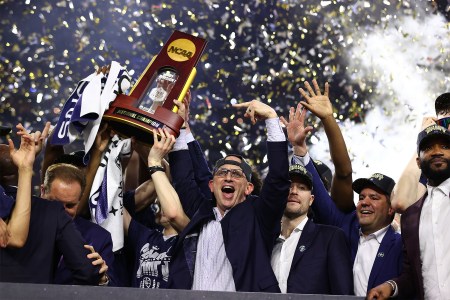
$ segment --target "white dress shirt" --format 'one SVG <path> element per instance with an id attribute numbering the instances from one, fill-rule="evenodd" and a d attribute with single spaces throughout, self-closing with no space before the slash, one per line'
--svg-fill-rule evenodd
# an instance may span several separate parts
<path id="1" fill-rule="evenodd" d="M 287 282 L 289 275 L 294 255 L 297 249 L 297 245 L 301 235 L 303 229 L 305 225 L 308 220 L 307 216 L 304 220 L 303 219 L 292 232 L 288 238 L 286 238 L 281 235 L 279 237 L 276 244 L 273 249 L 272 254 L 271 261 L 271 265 L 279 284 L 280 289 L 282 293 L 287 293 Z"/>
<path id="2" fill-rule="evenodd" d="M 450 200 L 449 196 L 450 190 L 450 177 L 439 186 L 435 187 L 427 185 L 428 195 L 424 202 L 420 218 L 419 229 L 419 238 L 420 252 L 422 264 L 422 273 L 424 284 L 425 299 L 450 299 L 450 235 L 449 231 L 450 221 Z"/>
<path id="3" fill-rule="evenodd" d="M 200 233 L 197 246 L 196 260 L 195 265 L 192 290 L 198 290 L 221 291 L 236 291 L 231 264 L 227 258 L 224 243 L 222 229 L 220 222 L 223 218 L 220 213 L 217 207 L 213 208 L 216 219 L 209 222 L 204 225 Z"/>
<path id="4" fill-rule="evenodd" d="M 377 255 L 384 255 L 384 253 L 378 253 L 379 248 L 382 240 L 386 233 L 390 225 L 389 225 L 365 237 L 360 230 L 360 237 L 357 252 L 354 263 L 353 268 L 354 292 L 356 296 L 366 296 L 367 292 L 368 282 L 373 265 Z"/>

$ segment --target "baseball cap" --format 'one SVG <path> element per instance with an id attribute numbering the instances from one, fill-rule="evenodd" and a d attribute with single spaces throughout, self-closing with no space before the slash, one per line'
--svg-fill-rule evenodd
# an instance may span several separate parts
<path id="1" fill-rule="evenodd" d="M 214 168 L 214 173 L 222 166 L 228 164 L 234 165 L 240 167 L 244 173 L 247 180 L 247 181 L 251 181 L 252 175 L 252 170 L 250 166 L 242 156 L 235 154 L 229 154 L 225 156 L 227 157 L 217 160 L 217 161 Z M 231 156 L 236 157 L 240 159 L 242 161 L 240 162 L 233 160 L 228 160 L 227 158 Z"/>
<path id="2" fill-rule="evenodd" d="M 443 127 L 438 125 L 432 125 L 427 127 L 418 134 L 417 145 L 417 151 L 419 154 L 421 146 L 428 140 L 433 137 L 440 136 L 441 136 L 449 140 L 450 140 L 450 131 Z"/>
<path id="3" fill-rule="evenodd" d="M 374 186 L 381 190 L 384 194 L 389 196 L 391 193 L 395 185 L 395 181 L 391 178 L 387 176 L 380 173 L 373 173 L 370 178 L 361 178 L 354 181 L 352 185 L 353 190 L 357 193 L 360 194 L 363 189 L 367 187 L 374 187 Z"/>
<path id="4" fill-rule="evenodd" d="M 313 159 L 312 161 L 320 177 L 324 183 L 324 184 L 328 189 L 331 185 L 332 181 L 332 172 L 331 170 L 326 164 L 319 160 Z"/>
<path id="5" fill-rule="evenodd" d="M 313 179 L 311 173 L 302 165 L 298 164 L 294 164 L 289 167 L 289 175 L 291 178 L 292 180 L 292 177 L 296 176 L 300 177 L 305 180 L 310 189 L 312 189 L 312 185 Z"/>

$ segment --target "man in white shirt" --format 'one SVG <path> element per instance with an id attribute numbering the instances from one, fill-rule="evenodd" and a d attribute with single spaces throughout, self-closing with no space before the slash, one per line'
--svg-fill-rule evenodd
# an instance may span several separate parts
<path id="1" fill-rule="evenodd" d="M 400 276 L 394 280 L 390 280 L 372 289 L 368 294 L 368 299 L 385 299 L 391 296 L 398 296 L 402 298 L 439 299 L 450 299 L 450 273 L 449 269 L 450 259 L 448 252 L 450 248 L 450 236 L 448 232 L 450 221 L 450 133 L 446 128 L 436 125 L 431 125 L 418 134 L 418 156 L 417 163 L 428 180 L 427 187 L 427 193 L 418 201 L 409 207 L 402 216 L 401 224 L 403 241 L 406 251 L 404 258 L 403 270 Z"/>
<path id="2" fill-rule="evenodd" d="M 349 254 L 350 250 L 343 231 L 336 227 L 332 226 L 315 224 L 307 215 L 314 200 L 312 193 L 312 175 L 301 165 L 291 165 L 289 171 L 291 183 L 287 204 L 282 219 L 281 233 L 272 252 L 271 264 L 278 281 L 282 293 L 321 294 L 349 295 L 353 293 L 352 276 L 352 268 Z"/>
<path id="3" fill-rule="evenodd" d="M 261 292 L 280 292 L 277 281 L 270 264 L 270 257 L 274 242 L 280 231 L 280 222 L 286 203 L 289 187 L 287 143 L 277 115 L 274 109 L 259 101 L 254 101 L 233 105 L 238 108 L 247 108 L 244 116 L 250 118 L 253 124 L 258 120 L 264 120 L 267 128 L 267 154 L 269 169 L 259 196 L 251 196 L 254 186 L 251 182 L 251 167 L 241 155 L 230 154 L 217 161 L 212 178 L 209 182 L 210 191 L 204 192 L 200 187 L 204 185 L 198 182 L 199 190 L 190 188 L 190 182 L 195 180 L 193 163 L 186 146 L 178 148 L 177 143 L 183 142 L 183 131 L 178 138 L 173 151 L 169 154 L 169 158 L 173 183 L 183 205 L 184 212 L 192 219 L 181 233 L 178 241 L 173 250 L 173 259 L 169 277 L 169 288 L 203 290 Z"/>

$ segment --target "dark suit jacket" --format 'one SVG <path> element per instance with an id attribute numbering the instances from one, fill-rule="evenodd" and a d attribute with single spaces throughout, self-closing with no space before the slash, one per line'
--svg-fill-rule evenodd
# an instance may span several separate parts
<path id="1" fill-rule="evenodd" d="M 280 220 L 285 207 L 290 183 L 288 173 L 287 142 L 268 142 L 268 150 L 269 172 L 265 180 L 260 197 L 250 196 L 243 202 L 237 205 L 227 213 L 221 222 L 226 254 L 232 266 L 235 285 L 237 291 L 266 292 L 280 292 L 276 278 L 271 268 L 270 259 L 273 245 L 280 231 Z M 179 195 L 186 213 L 192 220 L 180 235 L 178 242 L 174 249 L 169 279 L 169 288 L 188 289 L 192 288 L 198 234 L 203 226 L 210 220 L 214 219 L 213 209 L 215 203 L 204 196 L 200 190 L 185 189 L 186 186 L 192 186 L 190 181 L 195 181 L 192 163 L 188 151 L 181 151 L 171 152 L 169 156 L 174 185 Z"/>
<path id="2" fill-rule="evenodd" d="M 86 257 L 91 252 L 83 247 L 85 242 L 61 204 L 55 201 L 49 201 L 32 196 L 31 203 L 31 211 L 30 224 L 28 238 L 24 246 L 19 249 L 0 249 L 0 281 L 9 282 L 38 283 L 52 283 L 54 278 L 54 273 L 62 254 L 64 256 L 67 266 L 72 272 L 74 284 L 83 284 L 96 285 L 99 280 L 99 267 L 92 265 L 91 260 Z M 16 189 L 8 186 L 5 191 L 15 199 Z"/>
<path id="3" fill-rule="evenodd" d="M 109 286 L 117 286 L 116 278 L 114 270 L 114 255 L 112 249 L 112 239 L 110 233 L 99 225 L 78 216 L 74 218 L 74 222 L 77 229 L 81 234 L 86 243 L 94 247 L 95 251 L 99 253 L 108 266 L 108 270 L 107 273 L 110 280 Z M 56 272 L 54 283 L 59 284 L 73 284 L 73 279 L 72 272 L 67 267 L 63 259 L 60 263 Z"/>
<path id="4" fill-rule="evenodd" d="M 352 266 L 349 253 L 349 248 L 343 231 L 337 227 L 324 225 L 316 224 L 309 218 L 302 232 L 295 251 L 287 284 L 287 293 L 349 295 L 353 294 L 353 283 Z"/>
<path id="5" fill-rule="evenodd" d="M 403 270 L 401 275 L 395 280 L 398 286 L 399 298 L 411 299 L 415 297 L 417 298 L 424 299 L 424 292 L 422 272 L 420 254 L 419 233 L 420 216 L 424 202 L 427 196 L 427 192 L 423 197 L 412 205 L 402 214 L 401 221 L 401 226 L 404 249 Z"/>
<path id="6" fill-rule="evenodd" d="M 359 223 L 356 214 L 356 210 L 349 213 L 344 213 L 338 209 L 323 185 L 321 181 L 320 177 L 311 160 L 306 167 L 313 176 L 313 193 L 315 197 L 312 207 L 314 214 L 314 220 L 318 223 L 331 225 L 339 227 L 343 230 L 350 246 L 351 256 L 353 265 L 358 248 L 359 240 Z M 402 265 L 402 242 L 401 235 L 395 232 L 390 226 L 381 243 L 370 274 L 368 284 L 368 290 L 386 281 L 396 277 L 401 273 Z"/>

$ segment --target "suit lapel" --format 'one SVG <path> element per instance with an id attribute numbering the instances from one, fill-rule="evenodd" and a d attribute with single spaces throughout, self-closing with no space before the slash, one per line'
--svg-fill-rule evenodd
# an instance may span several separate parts
<path id="1" fill-rule="evenodd" d="M 316 227 L 316 225 L 309 219 L 305 225 L 303 229 L 295 251 L 291 267 L 291 271 L 295 266 L 296 264 L 300 261 L 303 256 L 309 249 L 315 237 Z"/>
<path id="2" fill-rule="evenodd" d="M 368 289 L 374 286 L 374 283 L 378 275 L 382 272 L 385 267 L 385 261 L 388 256 L 391 249 L 395 242 L 395 232 L 391 226 L 389 226 L 387 231 L 381 242 L 381 243 L 377 252 L 375 260 L 370 273 L 368 284 Z"/>
<path id="3" fill-rule="evenodd" d="M 419 229 L 421 212 L 423 207 L 424 202 L 427 196 L 427 192 L 425 195 L 414 204 L 408 208 L 402 216 L 401 223 L 402 235 L 404 246 L 408 252 L 409 263 L 413 266 L 414 272 L 417 272 L 416 277 L 418 277 L 419 283 L 422 287 L 423 283 L 419 282 L 422 280 L 421 271 L 420 251 L 419 234 Z M 418 288 L 421 290 L 421 287 Z"/>

